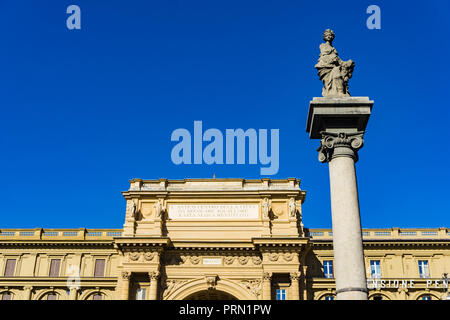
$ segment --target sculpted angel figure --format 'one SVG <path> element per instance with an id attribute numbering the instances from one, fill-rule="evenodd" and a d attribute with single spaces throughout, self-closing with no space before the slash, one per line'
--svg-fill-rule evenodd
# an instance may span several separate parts
<path id="1" fill-rule="evenodd" d="M 295 200 L 294 198 L 290 198 L 289 205 L 289 211 L 290 217 L 295 217 L 296 215 L 296 205 Z"/>
<path id="2" fill-rule="evenodd" d="M 335 35 L 333 31 L 327 28 L 323 34 L 323 39 L 325 43 L 320 44 L 320 55 L 317 63 L 315 67 L 318 71 L 319 78 L 323 82 L 324 86 L 321 94 L 325 97 L 343 97 L 350 96 L 348 88 L 348 82 L 352 75 L 355 64 L 352 60 L 344 61 L 339 58 L 337 50 L 332 45 Z"/>
<path id="3" fill-rule="evenodd" d="M 136 204 L 134 200 L 129 200 L 128 207 L 128 213 L 129 217 L 135 219 L 136 217 Z"/>
<path id="4" fill-rule="evenodd" d="M 269 217 L 269 213 L 271 209 L 271 200 L 267 199 L 269 198 L 264 198 L 262 205 L 263 216 L 264 218 L 268 218 Z"/>
<path id="5" fill-rule="evenodd" d="M 154 206 L 156 214 L 156 217 L 161 217 L 161 215 L 166 209 L 163 199 L 158 199 Z"/>

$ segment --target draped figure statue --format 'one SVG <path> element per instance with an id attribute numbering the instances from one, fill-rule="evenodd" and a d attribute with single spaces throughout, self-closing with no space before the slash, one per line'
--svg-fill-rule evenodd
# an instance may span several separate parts
<path id="1" fill-rule="evenodd" d="M 321 94 L 325 97 L 343 97 L 350 96 L 348 88 L 348 82 L 352 75 L 355 64 L 352 60 L 344 61 L 339 58 L 337 50 L 332 45 L 335 35 L 333 31 L 327 28 L 323 34 L 323 39 L 325 43 L 320 44 L 320 55 L 317 63 L 315 67 L 318 71 L 319 78 L 323 82 L 324 86 Z"/>

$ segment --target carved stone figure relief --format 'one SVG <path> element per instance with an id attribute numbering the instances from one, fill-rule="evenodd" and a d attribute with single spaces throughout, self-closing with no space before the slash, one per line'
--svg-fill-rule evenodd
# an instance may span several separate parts
<path id="1" fill-rule="evenodd" d="M 257 279 L 258 280 L 246 280 L 242 281 L 242 283 L 247 290 L 248 290 L 258 299 L 261 294 L 262 290 L 262 284 L 261 280 Z"/>
<path id="2" fill-rule="evenodd" d="M 285 252 L 283 256 L 284 260 L 289 262 L 293 260 L 295 256 L 295 254 L 291 252 Z"/>
<path id="3" fill-rule="evenodd" d="M 134 220 L 137 218 L 137 207 L 135 201 L 131 199 L 127 201 L 126 216 Z"/>
<path id="4" fill-rule="evenodd" d="M 247 256 L 240 256 L 238 259 L 239 263 L 242 265 L 248 264 L 246 263 L 249 261 L 249 257 Z"/>
<path id="5" fill-rule="evenodd" d="M 167 297 L 170 293 L 176 290 L 188 281 L 184 280 L 166 280 L 163 289 L 163 298 Z"/>
<path id="6" fill-rule="evenodd" d="M 158 201 L 154 204 L 155 212 L 156 217 L 161 218 L 163 213 L 166 211 L 166 207 L 165 202 L 163 199 L 158 199 Z"/>
<path id="7" fill-rule="evenodd" d="M 289 203 L 289 216 L 292 217 L 296 217 L 297 208 L 296 203 L 294 198 L 290 198 Z"/>
<path id="8" fill-rule="evenodd" d="M 272 204 L 272 201 L 270 199 L 266 198 L 264 198 L 262 204 L 262 210 L 263 216 L 264 218 L 268 218 L 270 217 L 270 213 Z"/>
<path id="9" fill-rule="evenodd" d="M 252 256 L 252 261 L 254 265 L 260 265 L 262 263 L 262 259 L 258 256 L 254 256 L 253 258 Z"/>
<path id="10" fill-rule="evenodd" d="M 206 276 L 205 278 L 208 290 L 212 290 L 216 289 L 217 282 L 218 276 L 216 275 L 212 275 L 214 276 Z"/>
<path id="11" fill-rule="evenodd" d="M 132 261 L 138 261 L 140 257 L 141 254 L 138 252 L 130 252 L 129 255 L 129 259 Z"/>
<path id="12" fill-rule="evenodd" d="M 270 261 L 274 262 L 278 260 L 279 256 L 279 254 L 274 252 L 270 253 L 269 253 L 268 257 Z"/>
<path id="13" fill-rule="evenodd" d="M 233 264 L 233 263 L 235 259 L 235 257 L 233 256 L 227 256 L 224 258 L 224 262 L 226 265 L 230 265 Z"/>
<path id="14" fill-rule="evenodd" d="M 156 252 L 145 252 L 144 255 L 144 259 L 147 261 L 152 261 L 156 255 Z"/>
<path id="15" fill-rule="evenodd" d="M 190 262 L 195 265 L 198 264 L 199 264 L 200 260 L 200 257 L 196 256 L 191 256 L 190 258 Z"/>

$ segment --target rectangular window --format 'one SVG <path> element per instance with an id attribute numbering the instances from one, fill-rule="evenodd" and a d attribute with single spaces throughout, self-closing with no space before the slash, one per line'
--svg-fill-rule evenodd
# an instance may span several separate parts
<path id="1" fill-rule="evenodd" d="M 421 260 L 418 262 L 419 268 L 420 279 L 421 278 L 429 278 L 430 276 L 428 262 L 427 260 Z"/>
<path id="2" fill-rule="evenodd" d="M 136 296 L 136 300 L 145 300 L 145 296 L 146 292 L 145 288 L 138 288 L 137 291 Z"/>
<path id="3" fill-rule="evenodd" d="M 51 259 L 50 266 L 49 276 L 52 277 L 59 277 L 61 261 L 60 259 Z"/>
<path id="4" fill-rule="evenodd" d="M 15 272 L 16 259 L 7 259 L 4 274 L 5 277 L 13 277 Z"/>
<path id="5" fill-rule="evenodd" d="M 333 278 L 333 261 L 331 260 L 325 260 L 324 262 L 323 260 L 323 264 L 324 274 L 325 278 Z"/>
<path id="6" fill-rule="evenodd" d="M 96 259 L 95 262 L 94 277 L 103 277 L 104 275 L 105 263 L 105 259 Z"/>
<path id="7" fill-rule="evenodd" d="M 276 300 L 286 300 L 286 289 L 277 289 L 276 292 Z"/>
<path id="8" fill-rule="evenodd" d="M 371 277 L 374 278 L 381 278 L 381 268 L 380 261 L 378 260 L 372 260 L 370 261 L 371 271 Z"/>

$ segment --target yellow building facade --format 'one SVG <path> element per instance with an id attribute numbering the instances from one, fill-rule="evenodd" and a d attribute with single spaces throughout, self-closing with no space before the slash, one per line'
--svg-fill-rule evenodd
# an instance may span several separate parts
<path id="1" fill-rule="evenodd" d="M 122 193 L 127 203 L 123 229 L 0 229 L 0 299 L 64 300 L 137 299 L 141 300 L 222 299 L 255 300 L 325 300 L 334 298 L 333 259 L 332 229 L 307 229 L 302 222 L 302 207 L 306 194 L 300 187 L 300 180 L 293 178 L 279 180 L 271 179 L 250 180 L 238 179 L 130 180 L 130 189 Z M 364 253 L 370 299 L 400 300 L 443 299 L 450 295 L 446 275 L 450 270 L 450 232 L 448 228 L 424 229 L 363 229 Z"/>

